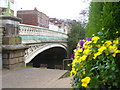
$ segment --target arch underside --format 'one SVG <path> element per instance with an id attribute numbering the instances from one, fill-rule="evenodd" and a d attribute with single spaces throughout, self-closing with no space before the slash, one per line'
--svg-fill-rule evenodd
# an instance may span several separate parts
<path id="1" fill-rule="evenodd" d="M 29 55 L 25 57 L 25 64 L 29 63 L 30 62 L 34 59 L 41 53 L 47 51 L 48 51 L 50 52 L 47 52 L 52 54 L 48 54 L 44 57 L 46 57 L 51 58 L 47 56 L 51 56 L 49 55 L 54 54 L 54 59 L 55 57 L 63 54 L 63 53 L 66 54 L 66 55 L 61 56 L 63 57 L 67 56 L 67 55 L 67 51 L 65 46 L 61 44 L 48 44 L 46 45 L 45 45 L 39 48 L 34 51 Z M 50 51 L 51 50 L 52 50 L 54 51 L 51 53 Z M 55 55 L 56 53 L 56 56 Z"/>

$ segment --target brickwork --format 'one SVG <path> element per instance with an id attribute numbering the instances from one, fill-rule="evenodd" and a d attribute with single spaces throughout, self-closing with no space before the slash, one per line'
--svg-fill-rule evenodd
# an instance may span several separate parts
<path id="1" fill-rule="evenodd" d="M 21 23 L 24 24 L 33 25 L 42 27 L 49 28 L 49 17 L 45 14 L 41 12 L 39 12 L 36 8 L 33 10 L 25 10 L 17 11 L 17 17 L 21 18 L 22 19 Z"/>
<path id="2" fill-rule="evenodd" d="M 33 13 L 29 14 L 30 13 L 26 14 L 18 14 L 18 17 L 22 18 L 22 19 L 21 23 L 24 24 L 33 25 L 37 26 L 38 25 L 37 22 L 37 14 L 31 14 Z"/>

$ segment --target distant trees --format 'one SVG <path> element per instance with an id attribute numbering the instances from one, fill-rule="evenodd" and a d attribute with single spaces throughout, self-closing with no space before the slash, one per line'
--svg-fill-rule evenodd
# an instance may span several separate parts
<path id="1" fill-rule="evenodd" d="M 120 2 L 91 2 L 90 6 L 89 15 L 89 19 L 86 29 L 86 37 L 91 37 L 93 33 L 94 34 L 95 34 L 99 31 L 103 30 L 104 33 L 107 33 L 106 39 L 111 39 L 111 38 L 113 39 L 119 36 L 120 36 Z M 117 35 L 116 33 L 117 31 Z"/>
<path id="2" fill-rule="evenodd" d="M 72 54 L 74 49 L 75 49 L 77 44 L 80 39 L 84 39 L 85 37 L 85 33 L 84 29 L 81 24 L 80 22 L 76 22 L 74 21 L 68 24 L 72 25 L 71 26 L 71 30 L 69 34 L 68 35 L 69 39 L 68 37 L 68 44 L 70 56 Z"/>

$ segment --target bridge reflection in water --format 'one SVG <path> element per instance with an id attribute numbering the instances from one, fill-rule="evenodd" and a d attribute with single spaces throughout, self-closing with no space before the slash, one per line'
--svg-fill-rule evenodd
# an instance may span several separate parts
<path id="1" fill-rule="evenodd" d="M 32 65 L 34 67 L 39 67 L 37 68 L 42 67 L 46 67 L 52 69 L 57 68 L 62 69 L 63 65 L 62 67 L 63 63 L 63 59 L 67 57 L 67 53 L 65 49 L 60 47 L 55 47 L 48 49 L 40 53 L 31 60 L 33 61 L 31 61 L 26 65 Z"/>

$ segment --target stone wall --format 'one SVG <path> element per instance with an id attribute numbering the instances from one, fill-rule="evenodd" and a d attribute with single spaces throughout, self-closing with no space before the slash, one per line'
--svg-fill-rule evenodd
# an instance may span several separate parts
<path id="1" fill-rule="evenodd" d="M 3 67 L 8 69 L 12 69 L 16 68 L 23 67 L 25 66 L 24 61 L 24 57 L 25 53 L 24 50 L 20 50 L 8 51 L 4 50 L 3 53 L 4 53 L 2 59 L 3 57 L 3 63 L 4 63 Z"/>
<path id="2" fill-rule="evenodd" d="M 2 69 L 2 37 L 3 33 L 1 32 L 3 32 L 3 28 L 1 24 L 3 22 L 0 22 L 0 69 Z"/>
<path id="3" fill-rule="evenodd" d="M 2 21 L 0 30 L 1 30 L 3 35 L 2 36 L 2 66 L 3 68 L 12 69 L 23 67 L 25 67 L 24 54 L 25 56 L 25 49 L 27 49 L 27 47 L 26 46 L 21 44 L 21 37 L 19 37 L 19 25 L 20 19 L 16 17 L 12 16 L 0 16 L 0 21 Z"/>

